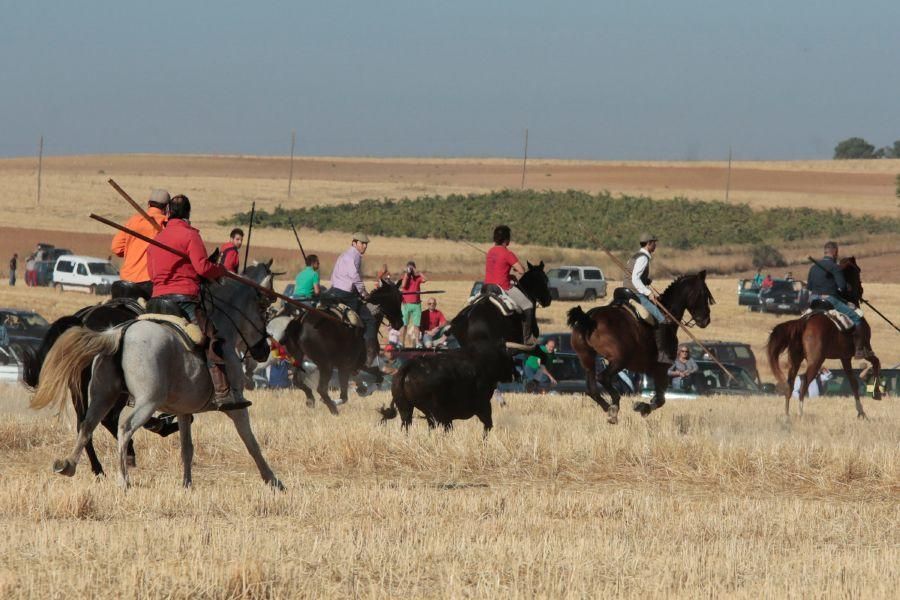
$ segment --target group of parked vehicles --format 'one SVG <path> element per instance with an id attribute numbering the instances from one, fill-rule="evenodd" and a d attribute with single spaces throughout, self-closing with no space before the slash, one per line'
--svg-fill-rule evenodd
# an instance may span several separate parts
<path id="1" fill-rule="evenodd" d="M 809 292 L 804 282 L 790 278 L 779 279 L 774 278 L 771 286 L 763 287 L 752 279 L 743 279 L 738 282 L 738 305 L 747 306 L 750 311 L 755 311 L 774 314 L 802 314 L 809 306 Z"/>
<path id="2" fill-rule="evenodd" d="M 39 286 L 51 286 L 59 290 L 87 292 L 93 294 L 108 294 L 112 283 L 119 280 L 118 269 L 107 259 L 73 254 L 71 250 L 39 242 L 34 265 L 35 281 Z"/>

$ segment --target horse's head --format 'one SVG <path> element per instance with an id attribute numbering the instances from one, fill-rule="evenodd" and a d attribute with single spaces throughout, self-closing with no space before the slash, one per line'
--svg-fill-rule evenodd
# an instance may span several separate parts
<path id="1" fill-rule="evenodd" d="M 686 309 L 698 326 L 704 328 L 708 326 L 711 320 L 711 307 L 715 301 L 705 281 L 707 271 L 703 270 L 696 274 L 685 275 L 678 278 L 666 288 L 661 298 L 663 305 L 680 321 Z"/>
<path id="2" fill-rule="evenodd" d="M 847 285 L 847 289 L 845 295 L 845 299 L 859 306 L 863 298 L 864 291 L 861 281 L 861 270 L 854 256 L 842 258 L 839 264 L 845 279 Z"/>
<path id="3" fill-rule="evenodd" d="M 212 308 L 224 314 L 224 318 L 216 318 L 216 325 L 220 332 L 233 338 L 232 341 L 247 349 L 254 358 L 259 361 L 265 360 L 269 353 L 269 347 L 266 329 L 269 308 L 273 302 L 273 297 L 257 289 L 233 280 L 228 280 L 221 286 L 213 287 Z M 272 260 L 266 262 L 253 264 L 245 270 L 244 277 L 253 281 L 263 288 L 273 290 L 274 276 L 270 269 Z"/>
<path id="4" fill-rule="evenodd" d="M 548 278 L 544 270 L 544 262 L 542 261 L 537 265 L 533 265 L 527 261 L 527 270 L 523 276 L 518 281 L 518 287 L 542 306 L 547 308 L 551 303 L 551 299 Z"/>
<path id="5" fill-rule="evenodd" d="M 401 308 L 402 300 L 402 295 L 399 288 L 400 282 L 394 283 L 382 278 L 381 285 L 372 291 L 369 296 L 369 302 L 379 308 L 381 312 L 387 319 L 392 329 L 398 330 L 403 327 L 403 320 Z"/>

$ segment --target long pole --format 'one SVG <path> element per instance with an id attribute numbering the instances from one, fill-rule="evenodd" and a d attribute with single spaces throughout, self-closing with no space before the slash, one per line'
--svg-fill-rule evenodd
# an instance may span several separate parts
<path id="1" fill-rule="evenodd" d="M 528 128 L 526 128 L 525 131 L 524 152 L 522 173 L 521 184 L 521 189 L 524 189 L 525 185 L 526 171 L 528 151 Z"/>
<path id="2" fill-rule="evenodd" d="M 682 322 L 674 317 L 671 313 L 662 303 L 655 299 L 651 299 L 666 316 L 689 336 L 706 354 L 710 356 L 711 360 L 721 368 L 731 380 L 735 379 L 734 375 L 726 368 L 704 344 L 698 340 Z M 602 245 L 597 239 L 589 235 L 585 235 L 589 240 L 612 260 L 624 273 L 628 273 L 625 264 Z M 658 296 L 659 292 L 650 285 L 650 289 Z"/>
<path id="3" fill-rule="evenodd" d="M 39 145 L 38 167 L 37 176 L 37 197 L 36 202 L 39 206 L 41 195 L 41 188 L 42 166 L 43 142 L 43 135 L 40 136 Z"/>
<path id="4" fill-rule="evenodd" d="M 111 178 L 107 181 L 147 222 L 151 224 L 157 233 L 163 229 L 140 205 Z"/>
<path id="5" fill-rule="evenodd" d="M 247 236 L 245 248 L 244 265 L 244 270 L 246 270 L 249 256 L 250 243 L 252 232 L 255 213 L 255 201 L 253 201 L 251 209 L 250 220 Z"/>
<path id="6" fill-rule="evenodd" d="M 293 129 L 291 136 L 291 143 L 290 160 L 289 175 L 288 192 L 287 194 L 289 198 L 291 197 L 292 179 L 293 173 L 294 155 L 296 135 L 296 131 Z"/>
<path id="7" fill-rule="evenodd" d="M 726 204 L 729 201 L 730 185 L 732 166 L 732 149 L 733 148 L 729 147 L 728 163 L 727 172 L 726 186 L 725 195 L 725 200 Z"/>
<path id="8" fill-rule="evenodd" d="M 307 259 L 307 255 L 306 255 L 297 231 L 292 221 L 289 218 L 289 223 L 294 235 L 297 242 L 305 263 Z"/>
<path id="9" fill-rule="evenodd" d="M 467 241 L 463 240 L 459 240 L 461 243 L 466 245 L 480 252 L 485 255 L 487 255 L 487 251 L 486 251 L 479 247 Z"/>
<path id="10" fill-rule="evenodd" d="M 318 313 L 322 317 L 341 323 L 340 319 L 326 312 L 265 287 L 252 280 L 232 272 L 225 270 L 224 277 L 234 280 L 254 288 L 267 296 L 281 300 L 287 303 L 310 312 Z M 90 218 L 140 239 L 152 245 L 167 251 L 185 260 L 190 261 L 190 256 L 186 253 L 180 251 L 149 237 L 143 235 L 131 229 L 118 224 L 101 216 L 91 213 Z"/>

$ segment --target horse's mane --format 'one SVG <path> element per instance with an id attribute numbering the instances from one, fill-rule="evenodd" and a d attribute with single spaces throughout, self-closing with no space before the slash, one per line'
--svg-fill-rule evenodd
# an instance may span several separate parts
<path id="1" fill-rule="evenodd" d="M 700 278 L 698 274 L 686 274 L 677 277 L 662 293 L 662 298 L 664 301 L 669 300 L 674 293 L 682 287 L 686 285 L 696 285 L 693 280 L 700 279 L 702 284 L 701 292 L 710 306 L 715 304 L 715 300 L 704 280 Z"/>

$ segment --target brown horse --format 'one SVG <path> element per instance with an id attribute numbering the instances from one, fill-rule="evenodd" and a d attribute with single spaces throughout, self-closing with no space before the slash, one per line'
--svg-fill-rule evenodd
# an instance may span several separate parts
<path id="1" fill-rule="evenodd" d="M 839 331 L 834 323 L 820 310 L 806 316 L 779 324 L 771 332 L 767 346 L 768 361 L 773 374 L 779 383 L 785 386 L 785 414 L 789 415 L 789 407 L 794 382 L 804 357 L 807 363 L 805 380 L 799 391 L 799 414 L 803 415 L 803 403 L 808 391 L 809 383 L 819 372 L 825 359 L 840 359 L 844 371 L 848 378 L 855 400 L 859 418 L 866 418 L 860 398 L 857 381 L 852 372 L 851 359 L 854 355 L 854 345 L 851 333 Z M 845 299 L 858 306 L 863 298 L 860 270 L 853 256 L 841 260 L 839 264 L 847 283 Z M 876 400 L 881 398 L 879 383 L 880 360 L 871 352 L 868 360 L 872 365 L 876 381 L 873 396 Z M 786 379 L 779 363 L 779 356 L 786 351 L 788 356 L 788 374 Z M 866 345 L 870 346 L 871 329 L 864 318 L 858 326 L 863 327 Z"/>
<path id="2" fill-rule="evenodd" d="M 657 362 L 658 351 L 653 330 L 649 325 L 639 321 L 628 308 L 614 304 L 591 309 L 587 314 L 578 306 L 568 312 L 568 323 L 572 329 L 571 342 L 586 372 L 588 393 L 608 414 L 608 423 L 617 424 L 620 395 L 612 383 L 616 374 L 623 369 L 652 375 L 655 386 L 655 394 L 652 403 L 637 402 L 633 409 L 645 417 L 665 403 L 664 393 L 668 385 L 667 365 Z M 705 282 L 706 270 L 695 274 L 682 276 L 669 285 L 660 297 L 661 303 L 679 322 L 687 310 L 699 327 L 704 328 L 710 324 L 710 306 L 715 302 Z M 594 371 L 598 354 L 609 362 L 598 381 Z M 670 329 L 669 337 L 676 345 L 675 324 L 661 325 Z M 610 394 L 612 405 L 605 400 L 599 388 L 598 383 Z"/>

